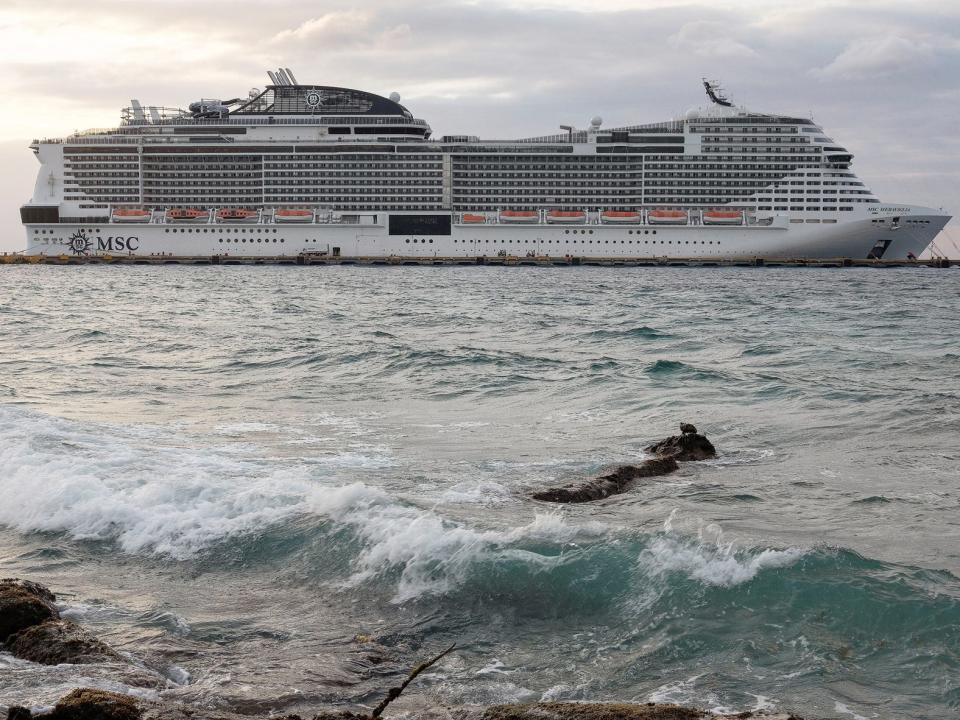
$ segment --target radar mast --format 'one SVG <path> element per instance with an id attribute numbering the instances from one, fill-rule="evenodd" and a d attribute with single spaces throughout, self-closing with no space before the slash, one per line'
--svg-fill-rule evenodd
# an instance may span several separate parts
<path id="1" fill-rule="evenodd" d="M 733 103 L 727 98 L 719 82 L 714 81 L 710 81 L 703 77 L 703 83 L 706 93 L 713 103 L 725 107 L 733 107 Z"/>

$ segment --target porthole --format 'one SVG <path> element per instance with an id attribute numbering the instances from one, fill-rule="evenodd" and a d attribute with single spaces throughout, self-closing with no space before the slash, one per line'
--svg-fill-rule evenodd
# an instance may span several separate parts
<path id="1" fill-rule="evenodd" d="M 429 243 L 432 244 L 434 242 L 433 239 L 429 239 Z"/>
<path id="2" fill-rule="evenodd" d="M 404 241 L 408 244 L 410 243 L 410 239 L 408 238 Z"/>
<path id="3" fill-rule="evenodd" d="M 285 239 L 281 238 L 280 241 L 282 243 L 286 242 L 285 241 Z"/>

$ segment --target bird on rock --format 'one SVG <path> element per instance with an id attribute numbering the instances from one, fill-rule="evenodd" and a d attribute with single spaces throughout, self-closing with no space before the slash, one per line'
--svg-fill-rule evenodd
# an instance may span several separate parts
<path id="1" fill-rule="evenodd" d="M 680 429 L 682 434 L 693 434 L 697 433 L 697 429 L 694 425 L 687 423 L 680 423 Z"/>

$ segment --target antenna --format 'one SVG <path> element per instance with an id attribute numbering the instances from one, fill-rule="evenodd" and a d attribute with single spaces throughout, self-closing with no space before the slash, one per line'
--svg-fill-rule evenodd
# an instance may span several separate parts
<path id="1" fill-rule="evenodd" d="M 297 85 L 299 84 L 294 76 L 292 72 L 289 68 L 284 68 L 285 71 L 287 75 L 291 80 L 293 85 Z"/>
<path id="2" fill-rule="evenodd" d="M 271 71 L 267 71 L 269 77 L 273 85 L 276 86 L 281 84 L 278 79 L 276 75 Z"/>

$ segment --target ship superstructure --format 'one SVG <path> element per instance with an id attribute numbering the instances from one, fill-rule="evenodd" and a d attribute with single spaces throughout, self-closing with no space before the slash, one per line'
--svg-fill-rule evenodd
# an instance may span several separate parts
<path id="1" fill-rule="evenodd" d="M 118 253 L 199 255 L 315 252 L 357 256 L 406 255 L 479 256 L 504 253 L 589 257 L 907 257 L 922 252 L 950 218 L 943 211 L 880 202 L 850 168 L 854 157 L 810 119 L 758 113 L 734 106 L 715 83 L 703 81 L 712 105 L 667 122 L 608 128 L 596 117 L 587 129 L 516 140 L 492 140 L 450 135 L 434 138 L 428 122 L 414 117 L 396 94 L 386 97 L 347 88 L 298 84 L 288 69 L 270 73 L 271 84 L 242 98 L 198 100 L 184 110 L 142 106 L 133 100 L 117 129 L 85 131 L 62 139 L 38 140 L 31 145 L 41 164 L 32 200 L 21 209 L 30 253 Z"/>

